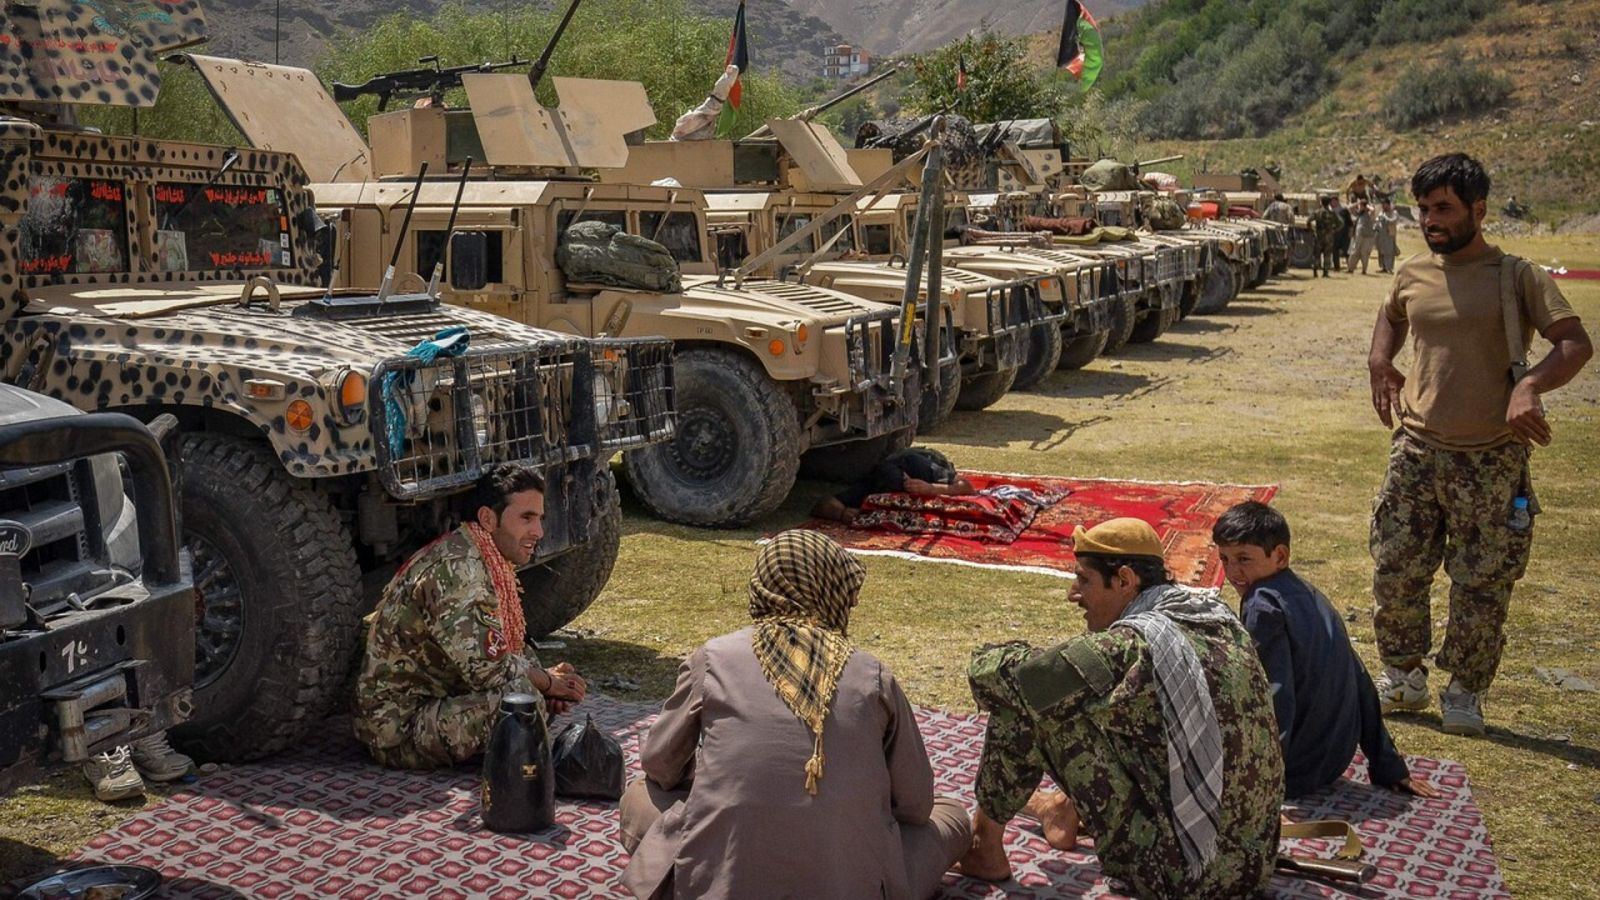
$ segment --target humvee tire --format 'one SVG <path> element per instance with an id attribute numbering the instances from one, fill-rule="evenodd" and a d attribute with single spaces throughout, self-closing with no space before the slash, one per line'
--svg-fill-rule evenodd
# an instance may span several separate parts
<path id="1" fill-rule="evenodd" d="M 1233 264 L 1225 259 L 1215 259 L 1203 274 L 1199 298 L 1192 311 L 1195 315 L 1205 315 L 1217 313 L 1225 308 L 1237 292 Z"/>
<path id="2" fill-rule="evenodd" d="M 1120 297 L 1113 300 L 1111 307 L 1110 321 L 1111 325 L 1104 353 L 1109 354 L 1115 353 L 1126 347 L 1136 323 L 1136 301 L 1131 297 Z"/>
<path id="3" fill-rule="evenodd" d="M 976 375 L 964 375 L 956 403 L 956 408 L 967 411 L 978 411 L 993 405 L 1011 389 L 1018 370 L 1015 367 Z"/>
<path id="4" fill-rule="evenodd" d="M 1179 321 L 1186 319 L 1195 309 L 1201 295 L 1200 279 L 1192 279 L 1184 282 L 1179 303 Z"/>
<path id="5" fill-rule="evenodd" d="M 911 446 L 919 428 L 904 428 L 894 432 L 874 438 L 810 449 L 802 456 L 801 471 L 808 478 L 847 484 L 853 482 L 867 474 L 888 454 Z"/>
<path id="6" fill-rule="evenodd" d="M 734 351 L 715 348 L 692 348 L 675 355 L 676 434 L 670 441 L 624 453 L 624 469 L 637 497 L 659 518 L 688 525 L 730 528 L 746 525 L 777 508 L 788 494 L 797 476 L 802 448 L 798 416 L 793 401 L 752 359 Z"/>
<path id="7" fill-rule="evenodd" d="M 1011 390 L 1026 390 L 1036 385 L 1057 369 L 1063 349 L 1064 339 L 1058 322 L 1049 322 L 1031 327 L 1028 337 L 1026 358 L 1019 368 L 1011 386 Z"/>
<path id="8" fill-rule="evenodd" d="M 595 494 L 601 514 L 592 524 L 589 540 L 542 564 L 520 570 L 518 576 L 523 588 L 522 603 L 528 637 L 541 637 L 572 622 L 593 603 L 609 579 L 618 554 L 622 529 L 622 515 L 617 485 L 608 465 L 602 464 L 595 482 Z"/>
<path id="9" fill-rule="evenodd" d="M 940 391 L 937 396 L 927 391 L 923 392 L 919 405 L 918 422 L 915 428 L 915 434 L 926 434 L 935 431 L 945 423 L 955 408 L 962 384 L 963 377 L 959 363 L 941 368 L 940 375 Z"/>
<path id="10" fill-rule="evenodd" d="M 1104 330 L 1077 337 L 1065 344 L 1058 363 L 1058 368 L 1071 370 L 1080 369 L 1103 353 L 1109 338 L 1109 330 Z"/>
<path id="11" fill-rule="evenodd" d="M 1265 283 L 1272 276 L 1272 267 L 1273 263 L 1271 257 L 1264 257 L 1253 274 L 1249 277 L 1246 288 L 1253 289 Z"/>
<path id="12" fill-rule="evenodd" d="M 1129 344 L 1151 343 L 1167 332 L 1178 319 L 1178 309 L 1164 307 L 1147 315 L 1136 323 L 1129 336 Z"/>
<path id="13" fill-rule="evenodd" d="M 268 448 L 240 438 L 193 433 L 182 438 L 182 535 L 192 555 L 198 606 L 204 611 L 196 630 L 195 714 L 173 737 L 206 759 L 240 761 L 264 757 L 295 744 L 329 712 L 346 679 L 355 649 L 361 599 L 360 573 L 353 549 L 355 543 L 332 504 L 307 481 L 290 477 Z"/>
<path id="14" fill-rule="evenodd" d="M 1315 252 L 1313 240 L 1309 237 L 1302 238 L 1298 232 L 1292 240 L 1289 253 L 1289 265 L 1296 268 L 1311 268 L 1315 260 Z"/>

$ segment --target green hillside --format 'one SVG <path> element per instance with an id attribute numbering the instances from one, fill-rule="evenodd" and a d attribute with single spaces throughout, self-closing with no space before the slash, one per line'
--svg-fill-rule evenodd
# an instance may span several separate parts
<path id="1" fill-rule="evenodd" d="M 1289 188 L 1342 185 L 1358 171 L 1402 181 L 1419 161 L 1440 152 L 1464 150 L 1482 158 L 1495 176 L 1495 205 L 1511 194 L 1532 205 L 1543 221 L 1591 231 L 1600 225 L 1600 66 L 1600 0 L 1516 0 L 1494 4 L 1433 0 L 1238 2 L 1223 0 L 1162 0 L 1105 26 L 1109 45 L 1101 105 L 1124 132 L 1107 147 L 1146 158 L 1184 152 L 1187 161 L 1161 167 L 1182 177 L 1194 171 L 1229 172 L 1275 159 L 1283 165 Z"/>

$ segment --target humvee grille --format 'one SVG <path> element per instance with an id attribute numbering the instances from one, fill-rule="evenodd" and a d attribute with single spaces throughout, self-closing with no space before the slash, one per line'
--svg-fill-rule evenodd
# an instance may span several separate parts
<path id="1" fill-rule="evenodd" d="M 40 615 L 46 617 L 66 609 L 74 598 L 87 598 L 115 585 L 115 576 L 107 565 L 88 461 L 60 465 L 0 471 L 0 517 L 23 524 L 32 534 L 32 549 L 21 558 L 22 582 L 30 586 L 28 602 Z"/>
<path id="2" fill-rule="evenodd" d="M 671 341 L 651 338 L 632 339 L 603 339 L 594 341 L 594 352 L 607 361 L 600 365 L 597 378 L 612 386 L 610 392 L 602 391 L 596 395 L 602 453 L 607 453 L 646 445 L 670 437 L 674 428 L 672 366 L 673 345 Z"/>
<path id="3" fill-rule="evenodd" d="M 379 364 L 370 383 L 369 402 L 380 475 L 388 491 L 397 498 L 412 499 L 450 492 L 475 482 L 487 467 L 503 462 L 524 462 L 543 468 L 594 455 L 598 445 L 593 364 L 586 350 L 564 346 L 544 351 L 476 349 L 456 358 L 439 358 L 430 363 L 412 355 L 391 358 Z"/>

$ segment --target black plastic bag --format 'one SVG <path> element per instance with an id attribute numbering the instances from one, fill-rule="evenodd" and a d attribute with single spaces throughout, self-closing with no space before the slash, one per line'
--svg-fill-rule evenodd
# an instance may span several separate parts
<path id="1" fill-rule="evenodd" d="M 619 800 L 624 790 L 625 764 L 622 748 L 617 740 L 595 724 L 590 716 L 586 716 L 585 721 L 569 723 L 556 737 L 552 747 L 555 770 L 557 796 L 566 799 L 594 799 L 614 801 Z"/>

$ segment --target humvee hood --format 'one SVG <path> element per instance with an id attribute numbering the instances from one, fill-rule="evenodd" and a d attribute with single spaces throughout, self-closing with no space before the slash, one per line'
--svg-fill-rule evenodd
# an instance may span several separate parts
<path id="1" fill-rule="evenodd" d="M 786 318 L 815 322 L 821 325 L 841 324 L 862 314 L 881 313 L 885 307 L 881 304 L 868 303 L 838 292 L 795 283 L 770 281 L 746 281 L 742 287 L 734 287 L 730 281 L 723 287 L 717 286 L 715 277 L 684 276 L 684 294 L 691 301 L 745 309 L 755 306 Z"/>
<path id="2" fill-rule="evenodd" d="M 18 422 L 82 414 L 78 410 L 61 401 L 6 384 L 0 384 L 0 427 Z"/>
<path id="3" fill-rule="evenodd" d="M 250 370 L 261 375 L 312 379 L 341 367 L 369 373 L 381 360 L 401 356 L 446 328 L 464 326 L 470 331 L 473 348 L 581 344 L 583 339 L 522 325 L 502 318 L 440 303 L 425 312 L 340 320 L 295 314 L 307 301 L 285 298 L 279 310 L 272 312 L 260 298 L 249 308 L 231 304 L 198 305 L 157 315 L 112 317 L 97 310 L 77 310 L 66 324 L 53 319 L 68 309 L 47 306 L 31 310 L 45 314 L 23 318 L 24 325 L 49 323 L 64 330 L 75 357 L 116 362 L 135 358 L 183 368 L 219 367 Z"/>

